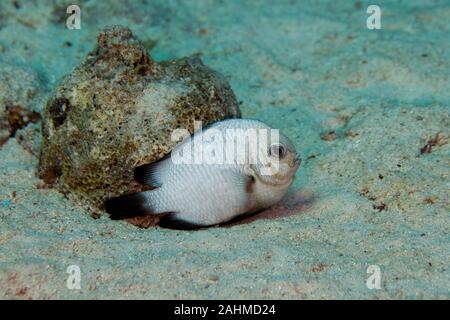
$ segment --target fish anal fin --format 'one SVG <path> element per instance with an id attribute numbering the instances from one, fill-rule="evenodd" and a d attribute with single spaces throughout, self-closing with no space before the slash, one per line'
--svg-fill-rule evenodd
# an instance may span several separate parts
<path id="1" fill-rule="evenodd" d="M 160 219 L 159 224 L 160 227 L 164 228 L 180 230 L 194 230 L 209 227 L 203 225 L 197 224 L 182 220 L 176 216 L 176 213 L 170 213 L 165 215 Z"/>

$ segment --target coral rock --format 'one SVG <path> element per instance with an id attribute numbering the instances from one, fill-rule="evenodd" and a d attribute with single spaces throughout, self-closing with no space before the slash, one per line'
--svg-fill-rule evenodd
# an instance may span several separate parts
<path id="1" fill-rule="evenodd" d="M 170 137 L 175 128 L 185 128 L 193 132 L 193 120 L 203 121 L 203 125 L 227 118 L 239 117 L 240 113 L 236 99 L 226 80 L 203 64 L 199 58 L 186 58 L 158 63 L 153 60 L 129 29 L 117 26 L 106 29 L 99 34 L 97 48 L 87 56 L 86 60 L 62 81 L 55 94 L 46 104 L 42 122 L 43 144 L 40 156 L 39 175 L 46 183 L 54 186 L 90 209 L 95 214 L 102 212 L 104 200 L 122 194 L 140 191 L 147 188 L 133 181 L 133 169 L 137 166 L 158 160 L 170 152 L 176 144 Z"/>

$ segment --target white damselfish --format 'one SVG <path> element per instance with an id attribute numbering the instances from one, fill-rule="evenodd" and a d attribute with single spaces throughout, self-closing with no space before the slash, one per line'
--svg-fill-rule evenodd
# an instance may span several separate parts
<path id="1" fill-rule="evenodd" d="M 285 136 L 260 121 L 241 119 L 230 119 L 215 123 L 185 139 L 167 156 L 159 161 L 135 168 L 135 180 L 156 189 L 110 199 L 106 201 L 105 208 L 114 220 L 140 215 L 161 214 L 160 226 L 178 229 L 191 229 L 221 224 L 242 215 L 256 212 L 269 207 L 278 202 L 286 193 L 293 180 L 301 161 L 292 142 Z"/>

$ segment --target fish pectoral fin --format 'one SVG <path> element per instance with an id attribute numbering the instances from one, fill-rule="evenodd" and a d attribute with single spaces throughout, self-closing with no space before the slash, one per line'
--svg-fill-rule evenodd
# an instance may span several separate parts
<path id="1" fill-rule="evenodd" d="M 243 191 L 245 195 L 246 194 L 251 193 L 253 184 L 254 184 L 255 180 L 255 178 L 252 171 L 248 170 L 250 171 L 244 171 L 244 174 L 240 173 L 236 173 L 228 175 L 228 179 L 236 186 L 236 190 L 239 192 Z"/>
<path id="2" fill-rule="evenodd" d="M 161 187 L 162 183 L 162 175 L 164 170 L 168 170 L 167 166 L 167 162 L 170 157 L 170 153 L 161 159 L 155 162 L 139 166 L 134 169 L 134 179 L 139 183 L 155 187 Z"/>
<path id="3" fill-rule="evenodd" d="M 130 194 L 108 199 L 105 202 L 105 208 L 106 212 L 110 214 L 110 219 L 116 220 L 151 214 L 155 214 L 152 209 L 148 204 L 146 200 L 145 192 L 139 192 L 141 193 Z"/>

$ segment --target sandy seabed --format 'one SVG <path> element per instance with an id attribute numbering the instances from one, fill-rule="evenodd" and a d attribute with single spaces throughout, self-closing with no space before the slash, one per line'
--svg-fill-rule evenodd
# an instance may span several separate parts
<path id="1" fill-rule="evenodd" d="M 79 64 L 93 47 L 99 30 L 107 25 L 118 24 L 130 27 L 144 43 L 155 60 L 164 60 L 197 54 L 209 66 L 226 76 L 240 102 L 243 116 L 261 120 L 289 135 L 303 156 L 303 162 L 289 193 L 278 205 L 243 223 L 228 227 L 186 232 L 158 228 L 140 229 L 124 222 L 112 221 L 106 216 L 95 219 L 55 190 L 43 188 L 36 174 L 38 158 L 19 140 L 40 126 L 34 123 L 17 132 L 0 147 L 0 298 L 38 299 L 125 298 L 167 299 L 190 298 L 373 299 L 450 299 L 449 139 L 450 117 L 450 3 L 446 1 L 376 1 L 382 11 L 382 29 L 367 30 L 367 1 L 131 1 L 78 1 L 82 11 L 81 30 L 68 30 L 65 25 L 66 6 L 52 1 L 0 1 L 0 101 L 12 101 L 38 113 L 61 78 Z M 69 290 L 67 268 L 72 265 L 80 268 L 81 289 Z M 380 267 L 381 289 L 370 289 L 368 266 Z"/>

